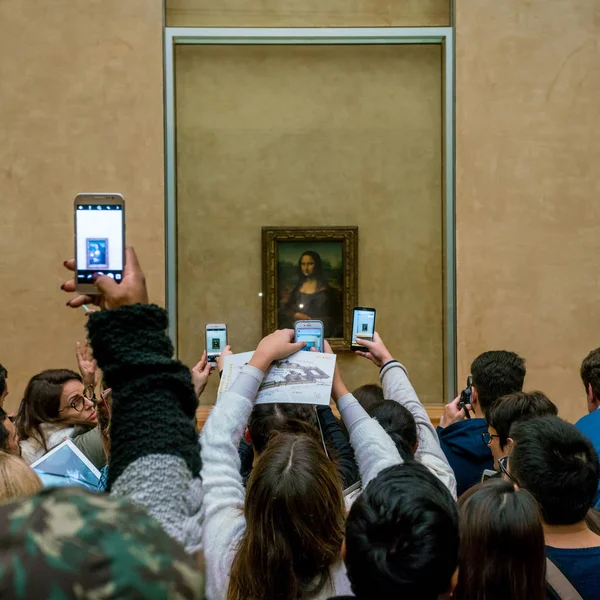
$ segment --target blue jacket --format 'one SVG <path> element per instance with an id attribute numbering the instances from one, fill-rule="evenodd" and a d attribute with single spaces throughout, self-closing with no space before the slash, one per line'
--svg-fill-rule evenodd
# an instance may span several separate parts
<path id="1" fill-rule="evenodd" d="M 472 486 L 480 482 L 484 469 L 493 469 L 493 458 L 490 450 L 483 442 L 481 433 L 488 431 L 487 424 L 484 418 L 472 418 L 454 423 L 445 428 L 438 427 L 437 431 L 442 449 L 455 474 L 457 483 L 457 495 L 459 496 Z"/>
<path id="2" fill-rule="evenodd" d="M 581 418 L 576 424 L 579 431 L 589 438 L 600 457 L 600 409 L 599 409 Z M 598 493 L 596 497 L 597 502 L 595 503 L 596 508 L 600 508 L 600 485 L 599 483 Z"/>

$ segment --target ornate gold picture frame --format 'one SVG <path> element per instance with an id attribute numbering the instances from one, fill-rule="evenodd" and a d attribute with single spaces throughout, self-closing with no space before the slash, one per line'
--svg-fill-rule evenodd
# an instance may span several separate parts
<path id="1" fill-rule="evenodd" d="M 358 306 L 358 227 L 262 227 L 263 303 L 263 334 L 267 335 L 276 329 L 292 327 L 296 320 L 317 319 L 324 322 L 326 337 L 334 350 L 350 350 L 353 307 Z"/>

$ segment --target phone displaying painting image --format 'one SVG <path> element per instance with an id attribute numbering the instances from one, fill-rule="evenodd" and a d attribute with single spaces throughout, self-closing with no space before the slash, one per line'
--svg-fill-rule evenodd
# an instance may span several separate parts
<path id="1" fill-rule="evenodd" d="M 294 326 L 295 336 L 295 342 L 305 342 L 307 345 L 302 349 L 305 351 L 309 351 L 314 347 L 319 352 L 323 352 L 324 326 L 322 322 L 317 320 L 306 320 L 302 321 L 297 321 Z"/>
<path id="2" fill-rule="evenodd" d="M 97 294 L 97 289 L 93 282 L 94 275 L 106 275 L 118 282 L 122 280 L 124 264 L 125 232 L 125 215 L 124 198 L 119 194 L 79 194 L 75 199 L 74 209 L 75 215 L 75 246 L 77 291 L 87 294 Z"/>
<path id="3" fill-rule="evenodd" d="M 227 344 L 227 330 L 225 324 L 206 324 L 206 349 L 208 362 L 215 363 L 218 357 L 226 346 Z"/>
<path id="4" fill-rule="evenodd" d="M 376 310 L 372 308 L 360 307 L 355 307 L 353 313 L 353 321 L 352 332 L 351 349 L 354 351 L 366 351 L 365 347 L 361 345 L 361 340 L 373 341 L 375 329 L 375 322 Z"/>

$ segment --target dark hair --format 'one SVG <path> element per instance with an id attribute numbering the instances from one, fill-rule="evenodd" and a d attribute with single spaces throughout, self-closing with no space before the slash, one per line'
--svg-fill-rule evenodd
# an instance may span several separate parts
<path id="1" fill-rule="evenodd" d="M 572 425 L 554 416 L 543 416 L 515 423 L 511 429 L 510 436 L 515 442 L 509 458 L 509 470 L 522 487 L 530 491 L 539 503 L 545 522 L 552 525 L 569 525 L 582 522 L 592 505 L 598 486 L 600 469 L 597 454 L 589 440 Z"/>
<path id="2" fill-rule="evenodd" d="M 600 511 L 594 508 L 591 508 L 586 515 L 585 521 L 588 527 L 591 531 L 597 535 L 600 535 Z"/>
<path id="3" fill-rule="evenodd" d="M 401 456 L 404 460 L 412 458 L 415 452 L 418 441 L 417 429 L 415 420 L 411 412 L 399 403 L 392 400 L 384 400 L 376 404 L 372 405 L 368 412 L 369 416 L 376 419 L 390 437 L 394 442 Z"/>
<path id="4" fill-rule="evenodd" d="M 27 386 L 17 414 L 15 424 L 19 438 L 25 440 L 32 438 L 37 440 L 43 447 L 46 452 L 48 451 L 46 440 L 41 427 L 42 422 L 59 422 L 63 420 L 59 417 L 60 401 L 63 385 L 69 381 L 75 380 L 82 382 L 81 376 L 74 371 L 62 369 L 44 371 L 31 378 Z"/>
<path id="5" fill-rule="evenodd" d="M 455 502 L 446 488 L 428 469 L 415 461 L 386 468 L 369 484 L 352 506 L 346 524 L 346 566 L 353 593 L 360 599 L 375 598 L 382 600 L 401 598 L 405 600 L 433 600 L 450 588 L 451 580 L 458 563 L 459 541 L 458 509 Z"/>
<path id="6" fill-rule="evenodd" d="M 530 493 L 522 489 L 515 490 L 514 485 L 501 479 L 491 479 L 470 489 L 462 495 L 459 501 L 461 541 L 460 547 L 459 579 L 455 598 L 462 600 L 546 600 L 545 567 L 545 543 L 541 516 L 537 503 Z"/>
<path id="7" fill-rule="evenodd" d="M 473 385 L 477 391 L 479 403 L 484 414 L 493 402 L 502 396 L 518 391 L 522 391 L 526 373 L 525 360 L 513 352 L 505 351 L 488 351 L 477 357 L 471 365 L 471 373 L 473 380 Z"/>
<path id="8" fill-rule="evenodd" d="M 515 422 L 537 416 L 549 415 L 558 416 L 558 410 L 555 404 L 545 396 L 542 392 L 535 391 L 533 392 L 515 392 L 502 397 L 493 402 L 486 412 L 486 418 L 487 424 L 495 429 L 499 437 L 500 446 L 504 448 L 507 443 L 511 426 Z"/>
<path id="9" fill-rule="evenodd" d="M 6 451 L 7 445 L 9 441 L 9 433 L 7 429 L 4 424 L 5 421 L 8 417 L 7 413 L 0 406 L 0 451 Z"/>
<path id="10" fill-rule="evenodd" d="M 595 397 L 600 401 L 600 348 L 597 348 L 589 353 L 583 361 L 581 366 L 580 375 L 587 392 L 589 386 L 591 383 L 592 390 Z"/>
<path id="11" fill-rule="evenodd" d="M 0 396 L 5 393 L 6 387 L 6 380 L 8 377 L 8 373 L 6 368 L 1 364 L 0 365 Z"/>
<path id="12" fill-rule="evenodd" d="M 257 404 L 252 411 L 248 424 L 248 429 L 256 452 L 262 453 L 274 432 L 311 433 L 307 426 L 313 426 L 312 437 L 320 440 L 316 414 L 313 405 L 287 403 Z"/>
<path id="13" fill-rule="evenodd" d="M 286 433 L 279 433 L 272 438 L 250 475 L 244 508 L 246 527 L 231 568 L 231 578 L 227 596 L 228 600 L 292 600 L 316 594 L 330 581 L 330 568 L 340 556 L 343 539 L 345 513 L 341 482 L 336 467 L 326 456 L 320 445 L 309 436 Z"/>
<path id="14" fill-rule="evenodd" d="M 304 281 L 305 277 L 302 271 L 301 266 L 302 258 L 305 256 L 310 256 L 314 260 L 315 264 L 312 277 L 317 280 L 319 284 L 326 285 L 328 281 L 327 277 L 324 271 L 322 260 L 320 256 L 316 251 L 309 250 L 302 253 L 298 261 L 297 270 L 298 276 L 300 281 Z"/>
<path id="15" fill-rule="evenodd" d="M 354 390 L 352 394 L 362 407 L 368 412 L 372 406 L 381 402 L 385 399 L 383 390 L 381 386 L 374 384 L 368 384 L 359 387 Z"/>

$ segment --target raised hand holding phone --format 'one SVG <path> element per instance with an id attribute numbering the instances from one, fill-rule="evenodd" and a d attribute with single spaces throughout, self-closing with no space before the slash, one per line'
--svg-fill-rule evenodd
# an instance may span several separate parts
<path id="1" fill-rule="evenodd" d="M 362 343 L 367 351 L 357 351 L 356 354 L 372 361 L 376 366 L 380 368 L 388 362 L 394 360 L 391 354 L 385 345 L 383 341 L 377 332 L 374 332 L 373 341 L 362 340 Z"/>
<path id="2" fill-rule="evenodd" d="M 99 276 L 94 280 L 99 294 L 93 296 L 85 295 L 78 295 L 67 302 L 67 307 L 78 308 L 86 304 L 94 304 L 108 310 L 114 310 L 126 305 L 130 305 L 138 303 L 148 304 L 148 296 L 145 277 L 141 268 L 134 249 L 129 246 L 126 250 L 126 256 L 122 280 L 120 284 L 108 276 Z M 75 279 L 71 279 L 62 284 L 61 289 L 66 292 L 77 292 L 77 285 Z M 74 272 L 76 267 L 75 259 L 71 259 L 64 262 L 64 266 L 70 271 Z"/>
<path id="3" fill-rule="evenodd" d="M 306 342 L 294 342 L 294 330 L 290 329 L 278 330 L 264 338 L 259 344 L 249 364 L 266 373 L 273 361 L 285 358 L 305 348 Z"/>

